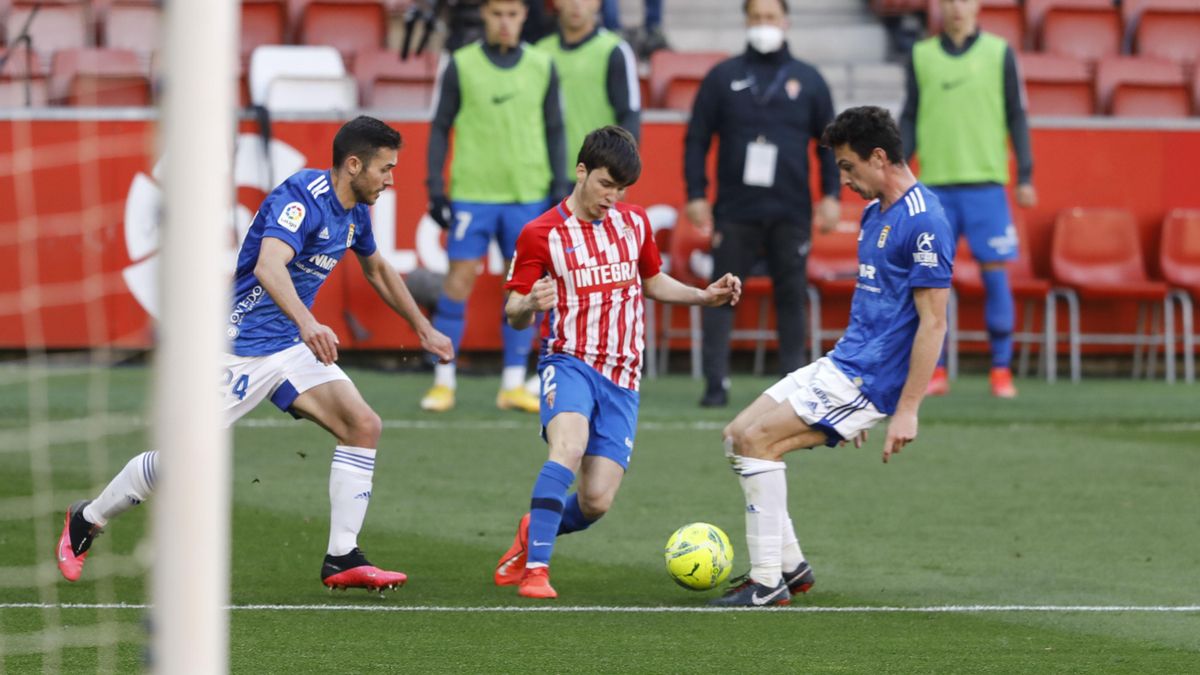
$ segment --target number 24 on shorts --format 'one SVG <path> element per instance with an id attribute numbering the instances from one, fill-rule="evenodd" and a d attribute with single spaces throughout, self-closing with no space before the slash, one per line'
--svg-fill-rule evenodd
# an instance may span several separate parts
<path id="1" fill-rule="evenodd" d="M 225 369 L 222 383 L 226 386 L 232 385 L 230 391 L 233 395 L 237 396 L 238 400 L 243 400 L 247 392 L 249 381 L 249 375 L 243 374 L 234 381 L 234 373 L 232 369 Z"/>

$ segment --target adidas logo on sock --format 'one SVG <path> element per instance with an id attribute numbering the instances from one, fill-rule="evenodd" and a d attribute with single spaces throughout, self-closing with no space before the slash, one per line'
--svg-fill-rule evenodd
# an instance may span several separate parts
<path id="1" fill-rule="evenodd" d="M 371 491 L 365 491 L 360 493 L 353 498 L 355 499 L 360 499 L 369 500 L 371 496 Z"/>

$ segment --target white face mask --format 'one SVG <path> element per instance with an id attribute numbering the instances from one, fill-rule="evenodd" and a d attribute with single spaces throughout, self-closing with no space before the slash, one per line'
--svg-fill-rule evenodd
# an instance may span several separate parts
<path id="1" fill-rule="evenodd" d="M 782 47 L 784 40 L 784 32 L 780 27 L 768 24 L 753 25 L 747 29 L 747 41 L 752 48 L 760 53 L 767 54 L 777 51 Z"/>

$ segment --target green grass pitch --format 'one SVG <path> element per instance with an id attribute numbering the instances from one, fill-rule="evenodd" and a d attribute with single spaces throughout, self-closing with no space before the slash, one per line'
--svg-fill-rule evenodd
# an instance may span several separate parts
<path id="1" fill-rule="evenodd" d="M 322 430 L 262 406 L 235 430 L 231 670 L 240 673 L 544 672 L 1119 673 L 1200 673 L 1200 611 L 1148 611 L 1200 605 L 1200 388 L 1102 379 L 1077 386 L 1022 380 L 1016 401 L 994 401 L 981 377 L 957 381 L 950 397 L 924 403 L 919 439 L 888 465 L 880 463 L 881 426 L 865 447 L 796 452 L 788 460 L 789 507 L 818 582 L 812 592 L 780 610 L 718 613 L 677 611 L 702 607 L 715 593 L 688 593 L 670 582 L 663 569 L 662 548 L 670 532 L 684 523 L 703 519 L 725 528 L 736 546 L 735 573 L 746 569 L 742 495 L 721 454 L 719 427 L 766 386 L 768 379 L 737 378 L 730 410 L 700 410 L 698 382 L 673 376 L 644 383 L 640 429 L 630 471 L 610 515 L 589 530 L 559 539 L 552 570 L 559 601 L 532 603 L 491 584 L 492 567 L 508 545 L 545 452 L 534 417 L 494 410 L 495 379 L 461 378 L 459 408 L 439 417 L 416 409 L 428 377 L 351 369 L 352 377 L 385 421 L 371 507 L 360 543 L 376 564 L 409 572 L 410 584 L 383 599 L 362 592 L 328 593 L 317 579 L 327 536 L 327 481 L 332 442 Z M 144 608 L 71 608 L 64 605 L 145 604 L 146 507 L 115 521 L 94 547 L 81 583 L 59 581 L 49 549 L 61 528 L 61 507 L 96 490 L 147 442 L 143 417 L 149 373 L 143 368 L 106 369 L 98 381 L 77 370 L 58 369 L 31 385 L 26 372 L 12 368 L 0 375 L 0 673 L 138 671 L 146 648 Z M 84 422 L 91 401 L 108 407 L 108 420 Z M 48 454 L 24 451 L 43 431 L 51 441 Z M 541 607 L 584 608 L 573 612 L 515 611 Z"/>

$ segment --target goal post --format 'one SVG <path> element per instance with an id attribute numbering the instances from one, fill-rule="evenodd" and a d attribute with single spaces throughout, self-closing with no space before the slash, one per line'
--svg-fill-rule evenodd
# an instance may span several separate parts
<path id="1" fill-rule="evenodd" d="M 220 402 L 215 393 L 226 339 L 222 327 L 229 296 L 225 261 L 227 228 L 233 202 L 232 186 L 238 5 L 235 0 L 166 2 L 162 45 L 165 61 L 160 136 L 164 159 L 165 211 L 160 264 L 160 322 L 155 374 L 154 443 L 160 454 L 160 481 L 153 503 L 152 527 L 155 556 L 152 574 L 152 669 L 159 673 L 219 673 L 228 671 L 231 466 L 229 432 L 220 428 Z"/>

